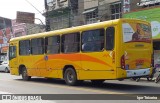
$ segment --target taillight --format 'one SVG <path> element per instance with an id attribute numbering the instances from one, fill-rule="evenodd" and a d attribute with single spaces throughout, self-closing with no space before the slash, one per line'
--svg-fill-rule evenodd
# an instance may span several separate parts
<path id="1" fill-rule="evenodd" d="M 154 54 L 152 54 L 151 61 L 151 67 L 154 67 Z"/>
<path id="2" fill-rule="evenodd" d="M 125 69 L 125 57 L 126 56 L 122 55 L 121 60 L 121 68 L 124 69 Z"/>

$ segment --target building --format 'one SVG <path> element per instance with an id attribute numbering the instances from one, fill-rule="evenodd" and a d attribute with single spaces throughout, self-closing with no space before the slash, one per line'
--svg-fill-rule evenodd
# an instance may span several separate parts
<path id="1" fill-rule="evenodd" d="M 26 24 L 24 23 L 17 23 L 16 20 L 12 20 L 12 27 L 13 33 L 13 37 L 17 37 L 26 35 Z"/>
<path id="2" fill-rule="evenodd" d="M 16 20 L 12 20 L 12 25 L 13 37 L 17 37 L 27 35 L 38 33 L 44 32 L 45 31 L 44 27 L 45 28 L 43 25 L 35 24 L 21 23 L 17 23 Z"/>
<path id="3" fill-rule="evenodd" d="M 6 54 L 7 54 L 9 43 L 9 41 L 12 36 L 11 21 L 12 20 L 7 18 L 1 17 L 0 18 L 0 59 L 1 61 L 6 60 L 7 60 Z"/>
<path id="4" fill-rule="evenodd" d="M 121 18 L 122 11 L 121 10 L 121 4 L 120 0 L 93 0 L 95 1 L 84 0 L 84 10 L 82 14 L 85 16 L 85 24 L 93 23 L 101 21 L 105 21 L 108 20 Z"/>
<path id="5" fill-rule="evenodd" d="M 120 18 L 122 17 L 121 2 L 120 0 L 45 0 L 45 13 L 44 13 L 46 17 L 46 24 L 49 29 L 53 30 L 70 27 L 93 23 L 97 22 L 102 21 L 113 19 Z"/>
<path id="6" fill-rule="evenodd" d="M 150 22 L 151 23 L 152 37 L 155 38 L 160 38 L 160 0 L 126 0 L 129 1 L 130 7 L 130 11 L 123 14 L 123 18 L 133 18 L 145 20 Z"/>
<path id="7" fill-rule="evenodd" d="M 46 12 L 44 14 L 46 17 L 46 25 L 49 27 L 46 27 L 52 30 L 64 28 L 70 27 L 74 25 L 74 16 L 76 15 L 78 8 L 78 0 L 44 0 L 45 2 L 45 8 Z"/>
<path id="8" fill-rule="evenodd" d="M 44 25 L 36 24 L 30 24 L 26 23 L 26 29 L 25 27 L 26 31 L 26 35 L 28 35 L 38 33 L 45 32 L 45 26 Z"/>
<path id="9" fill-rule="evenodd" d="M 46 13 L 45 11 L 46 20 L 46 24 L 49 29 L 54 30 L 64 28 L 81 25 L 93 23 L 103 21 L 114 19 L 122 18 L 135 18 L 144 19 L 151 13 L 146 14 L 142 13 L 137 14 L 142 16 L 132 17 L 133 12 L 134 14 L 144 10 L 151 9 L 153 9 L 149 12 L 156 11 L 154 15 L 151 16 L 157 15 L 155 16 L 158 17 L 160 13 L 158 13 L 158 11 L 159 9 L 152 10 L 155 8 L 159 8 L 160 0 L 45 0 L 45 7 Z M 152 18 L 154 21 L 153 17 L 149 17 Z"/>

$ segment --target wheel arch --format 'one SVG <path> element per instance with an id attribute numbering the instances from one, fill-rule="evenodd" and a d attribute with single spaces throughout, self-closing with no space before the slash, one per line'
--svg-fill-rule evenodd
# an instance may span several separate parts
<path id="1" fill-rule="evenodd" d="M 75 67 L 72 65 L 65 65 L 63 69 L 63 75 L 62 73 L 64 79 L 64 74 L 67 69 L 68 68 L 72 68 L 75 72 L 77 77 L 77 73 Z"/>
<path id="2" fill-rule="evenodd" d="M 25 67 L 24 63 L 23 65 L 22 63 L 19 67 L 19 75 L 23 74 L 22 73 L 23 67 Z"/>

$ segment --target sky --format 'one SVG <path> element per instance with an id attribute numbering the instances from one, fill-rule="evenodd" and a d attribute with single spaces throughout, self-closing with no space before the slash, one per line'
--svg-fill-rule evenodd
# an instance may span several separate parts
<path id="1" fill-rule="evenodd" d="M 43 13 L 45 9 L 44 4 L 44 0 L 0 0 L 0 17 L 2 17 L 12 19 L 16 19 L 16 17 L 17 11 L 26 12 L 36 13 L 35 14 L 35 18 L 38 18 L 42 20 L 43 22 L 44 23 L 45 23 L 45 19 L 43 15 L 42 17 L 42 14 L 41 14 L 33 7 L 26 1 L 28 1 L 33 5 L 40 11 Z M 41 24 L 40 20 L 35 20 L 35 23 L 40 24 Z"/>

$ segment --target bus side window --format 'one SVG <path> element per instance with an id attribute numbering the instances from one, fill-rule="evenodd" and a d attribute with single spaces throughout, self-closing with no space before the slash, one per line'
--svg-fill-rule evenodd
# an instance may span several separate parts
<path id="1" fill-rule="evenodd" d="M 19 41 L 19 55 L 29 55 L 30 53 L 30 40 L 21 40 L 23 41 Z"/>
<path id="2" fill-rule="evenodd" d="M 113 50 L 114 48 L 114 43 L 115 39 L 114 41 L 115 37 L 115 28 L 113 27 L 108 27 L 106 30 L 106 50 Z"/>
<path id="3" fill-rule="evenodd" d="M 82 46 L 81 44 L 82 51 L 87 52 L 98 52 L 103 50 L 104 46 L 104 29 L 98 29 L 94 30 L 84 31 L 82 34 Z"/>
<path id="4" fill-rule="evenodd" d="M 49 37 L 46 37 L 45 40 L 45 53 L 50 54 L 58 54 L 60 51 L 60 36 L 53 36 Z"/>
<path id="5" fill-rule="evenodd" d="M 75 53 L 79 52 L 80 48 L 79 50 L 80 46 L 79 47 L 80 42 L 80 35 L 77 31 L 77 33 L 72 33 L 63 35 L 61 39 L 62 43 L 61 51 L 64 53 Z"/>
<path id="6" fill-rule="evenodd" d="M 44 54 L 44 38 L 34 38 L 36 39 L 31 39 L 31 51 L 32 55 L 37 55 Z"/>

